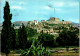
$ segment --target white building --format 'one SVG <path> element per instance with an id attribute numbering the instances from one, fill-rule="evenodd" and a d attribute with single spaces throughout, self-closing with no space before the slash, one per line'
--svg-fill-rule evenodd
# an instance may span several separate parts
<path id="1" fill-rule="evenodd" d="M 37 25 L 38 23 L 38 21 L 36 20 L 34 20 L 34 24 Z"/>

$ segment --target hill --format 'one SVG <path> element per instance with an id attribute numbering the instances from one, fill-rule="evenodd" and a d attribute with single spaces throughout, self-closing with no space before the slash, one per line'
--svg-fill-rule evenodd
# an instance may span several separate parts
<path id="1" fill-rule="evenodd" d="M 73 25 L 79 25 L 79 23 L 72 22 Z"/>
<path id="2" fill-rule="evenodd" d="M 28 22 L 22 21 L 17 21 L 12 23 L 16 26 L 21 26 L 22 24 L 23 23 L 26 27 L 27 23 Z"/>
<path id="3" fill-rule="evenodd" d="M 1 22 L 0 24 L 0 28 L 2 26 Z"/>

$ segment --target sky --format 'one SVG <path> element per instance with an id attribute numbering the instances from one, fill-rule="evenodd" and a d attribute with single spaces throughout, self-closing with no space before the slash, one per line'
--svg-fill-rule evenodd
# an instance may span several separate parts
<path id="1" fill-rule="evenodd" d="M 49 17 L 53 17 L 60 18 L 60 20 L 68 21 L 72 22 L 79 23 L 79 0 L 1 0 L 0 3 L 1 4 L 0 7 L 1 12 L 0 13 L 1 13 L 0 22 L 2 23 L 4 21 L 3 17 L 4 13 L 3 15 L 4 11 L 5 1 L 8 1 L 10 6 L 10 14 L 11 12 L 13 16 L 12 17 L 12 21 L 11 19 L 12 22 L 19 21 L 31 21 L 36 20 L 40 21 L 43 20 L 47 20 L 51 18 Z"/>

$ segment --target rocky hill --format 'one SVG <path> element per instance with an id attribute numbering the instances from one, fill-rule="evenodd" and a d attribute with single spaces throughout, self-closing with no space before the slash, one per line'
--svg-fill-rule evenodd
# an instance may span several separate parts
<path id="1" fill-rule="evenodd" d="M 21 26 L 22 24 L 23 23 L 26 27 L 27 23 L 28 22 L 22 21 L 17 21 L 12 23 L 16 26 Z"/>

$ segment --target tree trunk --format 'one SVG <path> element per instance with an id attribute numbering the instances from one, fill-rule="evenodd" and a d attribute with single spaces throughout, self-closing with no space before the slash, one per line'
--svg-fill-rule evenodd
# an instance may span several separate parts
<path id="1" fill-rule="evenodd" d="M 8 56 L 8 54 L 5 55 Z"/>
<path id="2" fill-rule="evenodd" d="M 68 53 L 69 49 L 69 46 L 66 46 L 66 50 Z"/>

